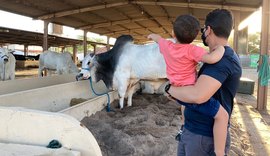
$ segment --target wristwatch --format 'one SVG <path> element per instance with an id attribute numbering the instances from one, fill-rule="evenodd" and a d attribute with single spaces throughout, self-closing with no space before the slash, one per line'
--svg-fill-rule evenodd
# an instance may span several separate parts
<path id="1" fill-rule="evenodd" d="M 168 92 L 171 86 L 170 82 L 169 85 L 168 83 L 165 87 L 165 92 L 170 95 Z"/>

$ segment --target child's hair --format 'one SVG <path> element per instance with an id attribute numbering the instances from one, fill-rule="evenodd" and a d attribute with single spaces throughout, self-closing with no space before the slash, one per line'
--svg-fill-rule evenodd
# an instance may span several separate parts
<path id="1" fill-rule="evenodd" d="M 228 39 L 229 36 L 233 26 L 233 20 L 232 15 L 230 11 L 225 9 L 216 9 L 212 11 L 206 16 L 205 25 L 206 26 L 210 26 L 211 28 L 214 32 L 216 36 L 222 37 Z"/>
<path id="2" fill-rule="evenodd" d="M 177 17 L 173 25 L 173 30 L 176 37 L 178 41 L 178 42 L 186 44 L 190 43 L 195 39 L 198 34 L 200 30 L 200 25 L 198 19 L 191 15 L 181 15 Z"/>

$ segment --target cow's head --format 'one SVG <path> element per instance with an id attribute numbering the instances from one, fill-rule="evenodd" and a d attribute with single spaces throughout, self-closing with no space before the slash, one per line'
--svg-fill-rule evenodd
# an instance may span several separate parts
<path id="1" fill-rule="evenodd" d="M 5 48 L 0 48 L 0 61 L 4 63 L 5 65 L 9 60 L 9 58 L 10 54 L 8 54 L 14 52 L 11 50 L 9 50 Z"/>
<path id="2" fill-rule="evenodd" d="M 77 76 L 77 80 L 80 79 L 89 79 L 91 77 L 94 82 L 95 80 L 95 76 L 93 76 L 95 71 L 95 67 L 94 63 L 95 59 L 95 55 L 91 53 L 91 54 L 86 55 L 82 62 L 82 67 L 80 72 Z"/>

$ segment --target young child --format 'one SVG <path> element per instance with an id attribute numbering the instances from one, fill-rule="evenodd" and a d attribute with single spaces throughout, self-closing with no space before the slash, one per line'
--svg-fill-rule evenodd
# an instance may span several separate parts
<path id="1" fill-rule="evenodd" d="M 172 36 L 177 39 L 176 43 L 163 39 L 160 35 L 154 34 L 150 34 L 147 38 L 151 39 L 159 44 L 160 51 L 165 59 L 166 65 L 166 73 L 171 85 L 176 86 L 194 85 L 197 76 L 196 67 L 199 61 L 210 64 L 213 64 L 219 61 L 223 56 L 225 50 L 223 46 L 216 47 L 215 50 L 209 53 L 202 48 L 194 45 L 190 44 L 196 37 L 200 29 L 199 21 L 194 17 L 190 15 L 181 15 L 175 20 L 173 27 Z M 213 131 L 215 152 L 217 156 L 224 156 L 226 138 L 227 134 L 228 118 L 228 114 L 225 109 L 221 106 L 219 102 L 212 97 L 210 100 L 202 104 L 188 104 L 177 100 L 177 102 L 188 107 L 190 107 L 201 113 L 212 117 L 215 119 Z M 182 107 L 182 113 L 183 114 L 184 107 Z M 183 125 L 184 123 L 184 117 L 183 119 Z"/>

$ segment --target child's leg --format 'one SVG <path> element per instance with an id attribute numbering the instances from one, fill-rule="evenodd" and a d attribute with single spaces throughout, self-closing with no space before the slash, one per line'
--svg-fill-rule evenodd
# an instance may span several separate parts
<path id="1" fill-rule="evenodd" d="M 216 156 L 224 156 L 225 151 L 225 147 L 227 135 L 227 129 L 229 116 L 226 110 L 220 105 L 219 109 L 217 113 L 214 118 L 215 119 L 214 124 L 213 130 L 214 138 L 214 144 L 215 152 Z"/>

